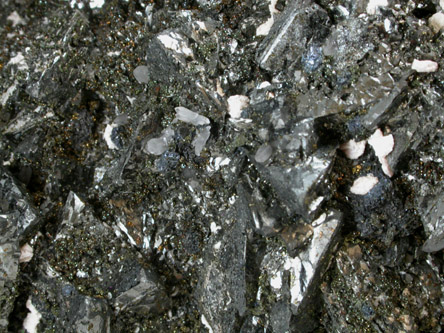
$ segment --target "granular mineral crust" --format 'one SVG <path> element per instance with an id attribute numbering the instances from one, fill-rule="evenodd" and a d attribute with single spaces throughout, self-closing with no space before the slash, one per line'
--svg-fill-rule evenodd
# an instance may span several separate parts
<path id="1" fill-rule="evenodd" d="M 444 66 L 443 1 L 327 0 L 80 0 L 60 1 L 2 0 L 0 10 L 0 332 L 245 332 L 440 332 L 444 330 L 444 191 Z"/>

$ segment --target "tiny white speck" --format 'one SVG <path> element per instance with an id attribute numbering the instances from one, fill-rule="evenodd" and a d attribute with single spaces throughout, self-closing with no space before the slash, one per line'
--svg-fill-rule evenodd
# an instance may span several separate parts
<path id="1" fill-rule="evenodd" d="M 373 148 L 378 159 L 381 164 L 383 171 L 387 176 L 392 177 L 393 173 L 389 165 L 386 157 L 393 151 L 394 145 L 394 139 L 392 134 L 384 136 L 381 130 L 377 129 L 372 136 L 368 140 L 369 145 Z"/>

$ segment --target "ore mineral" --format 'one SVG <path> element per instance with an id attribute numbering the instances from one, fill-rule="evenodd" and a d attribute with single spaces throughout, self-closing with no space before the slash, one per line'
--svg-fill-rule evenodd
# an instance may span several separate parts
<path id="1" fill-rule="evenodd" d="M 444 147 L 443 1 L 329 0 L 112 0 L 52 1 L 2 0 L 0 10 L 0 332 L 382 332 L 440 332 L 444 330 Z"/>

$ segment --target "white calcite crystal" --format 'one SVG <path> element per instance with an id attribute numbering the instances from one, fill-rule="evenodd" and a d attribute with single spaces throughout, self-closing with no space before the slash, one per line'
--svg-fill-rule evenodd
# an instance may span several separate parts
<path id="1" fill-rule="evenodd" d="M 277 1 L 278 0 L 270 0 L 269 7 L 270 15 L 271 15 L 269 19 L 265 22 L 256 28 L 256 35 L 259 36 L 264 36 L 268 35 L 269 32 L 274 23 L 274 17 L 279 11 L 275 8 Z"/>
<path id="2" fill-rule="evenodd" d="M 420 73 L 425 73 L 436 72 L 438 69 L 438 63 L 435 62 L 430 60 L 419 60 L 415 59 L 412 64 L 411 68 L 416 71 Z"/>
<path id="3" fill-rule="evenodd" d="M 390 177 L 394 176 L 393 175 L 393 171 L 391 169 L 387 160 L 387 156 L 393 151 L 394 143 L 394 139 L 392 134 L 384 136 L 381 130 L 377 129 L 372 136 L 368 140 L 369 145 L 373 148 L 378 159 L 381 164 L 382 169 L 385 174 Z"/>
<path id="4" fill-rule="evenodd" d="M 107 124 L 105 130 L 103 134 L 103 137 L 109 149 L 118 149 L 118 148 L 115 144 L 112 139 L 112 135 L 113 129 L 117 126 L 114 124 Z"/>
<path id="5" fill-rule="evenodd" d="M 235 96 L 230 96 L 227 101 L 228 103 L 228 111 L 230 115 L 230 117 L 234 119 L 238 119 L 242 117 L 241 116 L 242 110 L 248 107 L 250 99 L 246 96 L 240 95 L 233 95 Z"/>
<path id="6" fill-rule="evenodd" d="M 31 302 L 31 299 L 27 299 L 26 306 L 29 311 L 30 311 L 27 315 L 23 323 L 23 327 L 26 331 L 28 333 L 36 333 L 37 331 L 37 327 L 42 317 L 42 316 Z"/>
<path id="7" fill-rule="evenodd" d="M 364 154 L 365 150 L 366 142 L 366 140 L 361 141 L 357 142 L 354 140 L 350 140 L 340 146 L 340 150 L 342 150 L 346 156 L 348 158 L 353 160 L 357 159 Z"/>
<path id="8" fill-rule="evenodd" d="M 191 124 L 195 126 L 205 125 L 209 125 L 210 123 L 209 119 L 206 117 L 199 115 L 199 114 L 184 107 L 176 107 L 175 109 L 176 113 L 176 117 L 174 121 L 178 120 Z"/>
<path id="9" fill-rule="evenodd" d="M 368 15 L 374 15 L 376 14 L 379 7 L 384 7 L 388 6 L 388 1 L 386 0 L 369 0 L 366 10 Z"/>
<path id="10" fill-rule="evenodd" d="M 21 263 L 30 262 L 33 256 L 33 248 L 27 243 L 25 243 L 20 249 L 20 253 L 19 262 Z"/>
<path id="11" fill-rule="evenodd" d="M 351 188 L 350 187 L 350 192 L 357 195 L 365 195 L 372 189 L 373 189 L 376 184 L 378 184 L 379 180 L 379 179 L 372 174 L 367 174 L 369 175 L 363 176 L 355 180 Z"/>
<path id="12" fill-rule="evenodd" d="M 444 27 L 444 13 L 440 12 L 436 13 L 430 17 L 428 23 L 433 32 L 436 33 L 440 32 Z"/>

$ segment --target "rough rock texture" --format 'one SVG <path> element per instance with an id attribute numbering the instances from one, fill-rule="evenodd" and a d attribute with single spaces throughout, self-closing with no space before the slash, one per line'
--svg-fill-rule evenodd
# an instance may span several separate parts
<path id="1" fill-rule="evenodd" d="M 444 179 L 444 99 L 442 1 L 306 0 L 161 0 L 49 1 L 5 0 L 0 2 L 0 311 L 0 332 L 231 332 L 441 332 L 444 328 L 444 258 Z"/>

